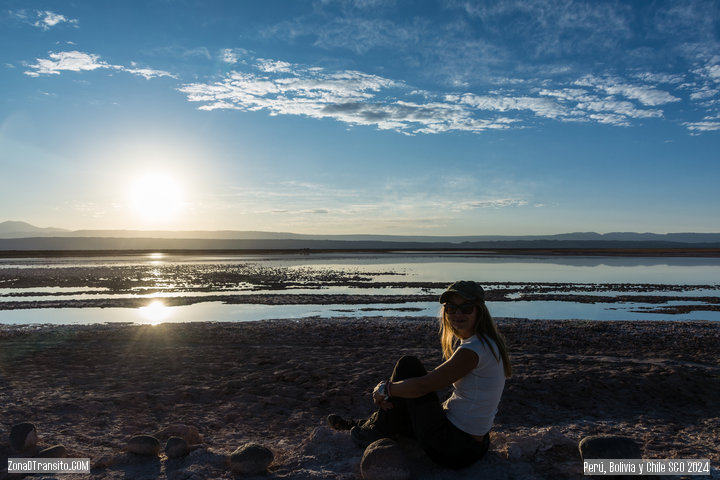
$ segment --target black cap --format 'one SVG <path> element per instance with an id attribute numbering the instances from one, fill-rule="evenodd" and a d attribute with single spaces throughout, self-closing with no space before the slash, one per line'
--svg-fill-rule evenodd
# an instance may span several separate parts
<path id="1" fill-rule="evenodd" d="M 482 287 L 477 283 L 473 281 L 466 281 L 458 281 L 450 285 L 442 294 L 439 299 L 440 303 L 446 303 L 450 294 L 455 293 L 468 300 L 475 301 L 485 301 L 485 293 Z"/>

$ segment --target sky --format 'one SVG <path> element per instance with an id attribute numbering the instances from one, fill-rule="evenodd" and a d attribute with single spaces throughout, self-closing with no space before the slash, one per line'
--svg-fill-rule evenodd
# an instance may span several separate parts
<path id="1" fill-rule="evenodd" d="M 520 235 L 577 232 L 720 232 L 720 3 L 713 1 L 518 0 L 477 2 L 456 0 L 118 1 L 90 0 L 58 1 L 0 0 L 0 220 L 21 220 L 43 227 L 78 229 L 249 230 L 323 234 L 480 235 Z"/>

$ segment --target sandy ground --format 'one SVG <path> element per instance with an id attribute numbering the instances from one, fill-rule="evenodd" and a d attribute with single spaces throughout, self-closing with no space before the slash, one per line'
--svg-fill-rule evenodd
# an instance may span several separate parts
<path id="1" fill-rule="evenodd" d="M 359 479 L 362 450 L 354 446 L 347 432 L 333 432 L 324 423 L 329 412 L 361 418 L 371 412 L 370 388 L 389 375 L 395 360 L 405 353 L 419 356 L 430 369 L 440 363 L 436 320 L 428 318 L 403 319 L 366 318 L 287 320 L 232 323 L 165 324 L 157 326 L 117 325 L 21 327 L 0 326 L 0 469 L 11 454 L 7 436 L 12 425 L 27 421 L 37 425 L 41 446 L 65 445 L 69 456 L 110 460 L 111 467 L 93 469 L 91 475 L 36 476 L 30 478 L 171 479 L 236 478 L 225 466 L 225 457 L 241 444 L 252 441 L 268 446 L 276 455 L 268 474 L 257 478 Z M 401 444 L 412 461 L 413 479 L 537 478 L 583 478 L 577 446 L 580 439 L 591 434 L 622 434 L 636 439 L 647 458 L 708 458 L 713 462 L 713 478 L 719 478 L 720 324 L 701 322 L 601 322 L 498 319 L 511 349 L 515 372 L 507 384 L 492 436 L 491 452 L 482 460 L 468 469 L 453 473 L 434 465 L 409 441 Z M 148 458 L 123 453 L 129 438 L 136 434 L 154 434 L 170 424 L 195 425 L 204 438 L 201 446 L 182 459 Z"/>

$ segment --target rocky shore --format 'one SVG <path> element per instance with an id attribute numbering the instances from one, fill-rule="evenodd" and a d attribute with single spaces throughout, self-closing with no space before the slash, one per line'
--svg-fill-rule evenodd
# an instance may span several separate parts
<path id="1" fill-rule="evenodd" d="M 62 445 L 66 457 L 91 458 L 93 479 L 150 478 L 174 479 L 237 478 L 232 469 L 249 444 L 267 449 L 271 455 L 267 472 L 256 478 L 359 479 L 363 451 L 353 445 L 347 432 L 331 431 L 324 421 L 329 412 L 359 418 L 371 412 L 370 388 L 388 375 L 396 359 L 403 354 L 417 355 L 430 369 L 441 362 L 435 319 L 364 318 L 284 320 L 237 323 L 200 323 L 141 325 L 0 326 L 0 467 L 16 454 L 10 441 L 12 426 L 30 422 L 37 428 L 37 450 Z M 720 381 L 720 325 L 709 322 L 603 322 L 497 319 L 511 349 L 515 375 L 508 381 L 491 439 L 491 451 L 482 461 L 461 472 L 449 472 L 432 464 L 411 442 L 399 442 L 415 479 L 524 478 L 583 478 L 578 442 L 589 435 L 620 435 L 634 439 L 646 458 L 711 459 L 714 478 L 719 478 L 720 454 L 718 448 Z M 84 474 L 67 474 L 62 479 L 89 478 Z M 150 456 L 135 450 L 146 448 Z"/>

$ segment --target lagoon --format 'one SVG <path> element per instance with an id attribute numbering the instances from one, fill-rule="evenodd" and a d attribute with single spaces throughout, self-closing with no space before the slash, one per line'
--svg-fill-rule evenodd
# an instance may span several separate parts
<path id="1" fill-rule="evenodd" d="M 133 322 L 140 323 L 214 321 L 247 321 L 276 318 L 341 317 L 418 317 L 437 316 L 438 304 L 431 300 L 455 279 L 474 279 L 487 286 L 488 294 L 497 293 L 488 304 L 494 316 L 537 319 L 630 320 L 701 320 L 720 321 L 720 258 L 551 256 L 510 256 L 479 254 L 475 252 L 398 252 L 394 253 L 349 253 L 254 255 L 176 255 L 160 254 L 96 257 L 0 258 L 0 324 L 77 323 Z M 125 300 L 142 303 L 142 308 L 93 308 L 106 300 Z M 358 297 L 357 303 L 328 301 L 329 295 Z M 190 305 L 164 306 L 172 298 L 181 298 Z M 391 299 L 373 300 L 387 296 L 407 297 L 396 304 Z M 303 298 L 302 302 L 283 304 L 289 296 Z"/>

